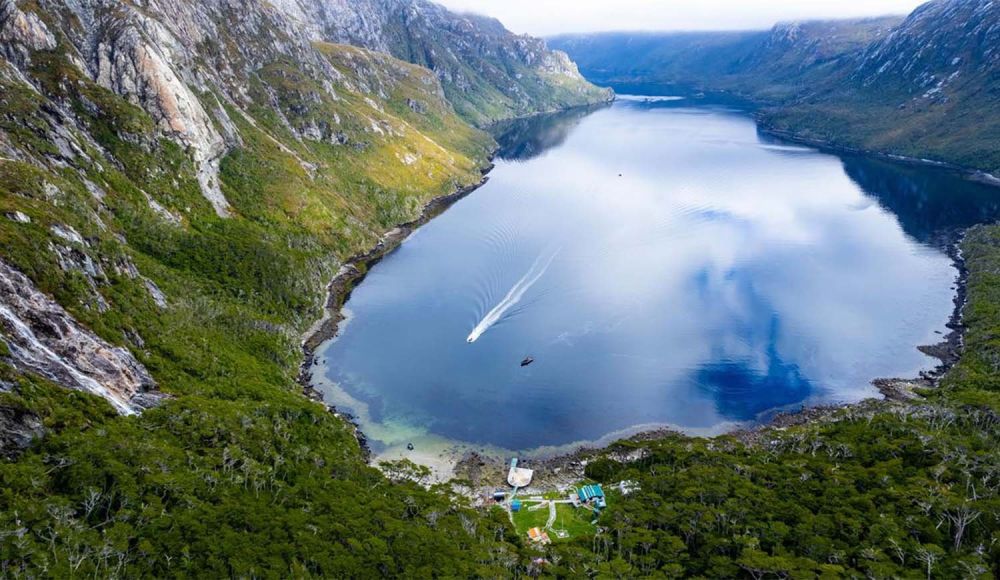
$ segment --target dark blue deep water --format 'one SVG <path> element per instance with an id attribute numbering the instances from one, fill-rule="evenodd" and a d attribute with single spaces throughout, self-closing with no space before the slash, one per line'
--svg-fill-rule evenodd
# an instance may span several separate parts
<path id="1" fill-rule="evenodd" d="M 680 100 L 624 98 L 612 107 L 520 121 L 501 128 L 501 156 L 488 184 L 428 224 L 373 269 L 348 302 L 349 319 L 339 338 L 321 348 L 318 384 L 332 404 L 355 414 L 376 448 L 396 448 L 410 441 L 456 441 L 519 451 L 596 440 L 644 427 L 672 426 L 694 433 L 714 433 L 759 419 L 776 410 L 877 396 L 870 382 L 877 377 L 910 376 L 937 365 L 915 347 L 940 341 L 953 307 L 955 270 L 945 251 L 956 230 L 998 215 L 998 192 L 945 171 L 829 154 L 760 136 L 752 119 L 738 111 Z M 519 366 L 530 354 L 535 364 Z"/>

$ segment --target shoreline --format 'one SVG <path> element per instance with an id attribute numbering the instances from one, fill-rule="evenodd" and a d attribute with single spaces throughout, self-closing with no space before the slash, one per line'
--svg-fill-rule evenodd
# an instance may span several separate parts
<path id="1" fill-rule="evenodd" d="M 964 344 L 965 325 L 962 320 L 967 298 L 968 270 L 960 248 L 968 230 L 961 230 L 948 245 L 948 254 L 957 272 L 955 282 L 954 308 L 945 327 L 951 331 L 936 345 L 918 345 L 913 348 L 941 362 L 933 370 L 921 372 L 916 378 L 875 378 L 870 382 L 882 396 L 848 403 L 818 405 L 791 411 L 777 409 L 765 412 L 757 419 L 737 428 L 714 435 L 693 435 L 670 428 L 659 428 L 640 430 L 629 436 L 598 439 L 601 445 L 580 444 L 575 450 L 556 455 L 536 457 L 531 466 L 544 468 L 540 475 L 536 470 L 536 480 L 545 482 L 548 474 L 558 482 L 564 479 L 567 471 L 573 471 L 577 480 L 585 477 L 583 471 L 590 457 L 606 455 L 623 462 L 642 458 L 642 448 L 632 449 L 629 453 L 638 457 L 624 457 L 613 447 L 620 442 L 639 443 L 671 436 L 708 439 L 730 436 L 749 446 L 762 441 L 771 429 L 781 430 L 803 424 L 839 420 L 837 415 L 850 410 L 878 411 L 909 402 L 919 397 L 915 390 L 938 387 L 939 382 L 958 361 Z M 453 471 L 462 478 L 475 482 L 475 477 L 488 469 L 504 474 L 505 462 L 478 454 L 469 454 L 454 466 Z"/>
<path id="2" fill-rule="evenodd" d="M 688 434 L 668 426 L 639 425 L 606 435 L 593 441 L 582 441 L 549 448 L 548 454 L 542 447 L 524 452 L 532 465 L 544 467 L 543 472 L 555 478 L 554 483 L 563 482 L 569 472 L 582 477 L 587 457 L 610 452 L 619 441 L 635 442 L 673 436 L 700 438 L 732 436 L 747 444 L 756 442 L 770 429 L 780 429 L 817 421 L 835 420 L 836 415 L 847 409 L 878 409 L 917 398 L 916 389 L 933 388 L 958 361 L 964 341 L 963 311 L 967 301 L 968 270 L 960 247 L 968 229 L 951 233 L 947 253 L 956 271 L 953 310 L 945 326 L 949 331 L 938 344 L 916 345 L 916 349 L 941 363 L 929 371 L 921 371 L 916 378 L 875 378 L 870 382 L 884 398 L 869 398 L 854 402 L 804 407 L 797 411 L 771 410 L 756 419 L 714 434 Z M 312 381 L 317 364 L 316 351 L 322 344 L 338 335 L 346 318 L 344 307 L 354 289 L 364 280 L 371 268 L 395 250 L 418 228 L 440 215 L 455 203 L 479 189 L 489 181 L 489 173 L 494 167 L 495 150 L 490 155 L 479 182 L 457 189 L 453 193 L 430 199 L 416 219 L 400 225 L 385 233 L 373 247 L 346 260 L 328 286 L 322 315 L 303 336 L 302 347 L 304 356 L 297 376 L 305 397 L 324 405 L 330 412 L 350 423 L 366 461 L 372 462 L 373 452 L 357 418 L 324 401 L 324 395 L 313 386 Z M 474 482 L 487 472 L 492 476 L 505 473 L 505 459 L 484 449 L 477 450 L 478 444 L 449 441 L 449 449 L 435 455 L 422 450 L 412 455 L 444 477 L 436 478 L 441 482 L 456 476 Z M 840 151 L 855 154 L 880 157 L 898 162 L 907 162 L 893 156 L 845 148 Z M 963 171 L 968 175 L 969 170 L 914 158 L 913 163 Z M 779 132 L 772 132 L 776 137 L 819 147 L 824 145 L 789 138 Z M 547 481 L 549 477 L 542 475 L 537 481 Z M 770 132 L 765 126 L 758 124 L 762 131 Z"/>
<path id="3" fill-rule="evenodd" d="M 733 104 L 743 108 L 754 120 L 762 133 L 798 144 L 812 146 L 822 151 L 860 155 L 910 165 L 926 167 L 933 167 L 954 172 L 971 181 L 1000 189 L 1000 177 L 985 170 L 959 164 L 927 158 L 912 157 L 879 150 L 839 145 L 826 140 L 807 137 L 793 131 L 779 129 L 767 123 L 761 110 L 774 104 L 737 91 L 725 89 L 715 89 L 685 85 L 681 83 L 664 83 L 664 86 L 672 86 L 678 89 L 679 95 L 686 99 L 697 100 L 694 96 L 686 93 L 698 92 L 704 95 L 715 95 L 734 100 Z M 629 85 L 630 81 L 605 80 L 603 86 L 614 84 Z"/>
<path id="4" fill-rule="evenodd" d="M 515 121 L 528 120 L 543 116 L 556 114 L 581 109 L 594 108 L 598 108 L 612 104 L 618 100 L 618 95 L 614 90 L 609 87 L 602 87 L 599 85 L 593 85 L 606 90 L 610 92 L 607 99 L 586 104 L 575 105 L 561 108 L 558 107 L 511 117 L 490 120 L 489 122 L 482 125 L 476 125 L 475 127 L 481 130 L 489 133 L 491 129 L 495 128 L 504 123 Z"/>
<path id="5" fill-rule="evenodd" d="M 302 334 L 301 346 L 303 357 L 296 380 L 302 388 L 303 396 L 323 405 L 331 412 L 351 424 L 365 459 L 370 459 L 371 452 L 364 434 L 350 414 L 338 411 L 335 407 L 326 403 L 323 394 L 312 386 L 313 370 L 316 360 L 316 350 L 325 342 L 336 337 L 345 319 L 344 307 L 355 287 L 364 280 L 371 268 L 395 250 L 418 228 L 441 214 L 458 201 L 484 186 L 489 180 L 488 174 L 496 166 L 493 162 L 496 153 L 496 149 L 489 154 L 486 166 L 480 169 L 481 179 L 476 183 L 457 188 L 454 192 L 433 198 L 426 203 L 417 219 L 398 225 L 385 233 L 373 247 L 366 251 L 354 255 L 344 261 L 339 270 L 326 288 L 326 294 L 323 304 L 323 315 Z"/>
<path id="6" fill-rule="evenodd" d="M 758 126 L 759 131 L 765 134 L 794 143 L 815 147 L 821 151 L 862 156 L 913 166 L 936 168 L 957 173 L 967 180 L 988 186 L 1000 188 L 1000 178 L 980 169 L 932 159 L 907 156 L 880 151 L 835 144 L 825 140 L 806 137 L 792 131 L 781 130 L 767 124 L 758 112 L 753 112 L 752 116 Z"/>

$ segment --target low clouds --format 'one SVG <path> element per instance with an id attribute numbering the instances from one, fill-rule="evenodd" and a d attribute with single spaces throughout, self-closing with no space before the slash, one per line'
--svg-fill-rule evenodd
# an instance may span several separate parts
<path id="1" fill-rule="evenodd" d="M 475 12 L 499 18 L 507 27 L 516 32 L 545 36 L 569 32 L 588 32 L 618 30 L 728 30 L 768 28 L 779 21 L 825 18 L 838 18 L 906 14 L 922 3 L 918 0 L 801 0 L 792 2 L 773 0 L 700 0 L 696 2 L 676 0 L 436 0 L 454 10 Z"/>

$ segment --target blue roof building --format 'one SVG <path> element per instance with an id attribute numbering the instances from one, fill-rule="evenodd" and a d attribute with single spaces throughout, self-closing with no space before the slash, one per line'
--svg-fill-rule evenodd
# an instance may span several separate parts
<path id="1" fill-rule="evenodd" d="M 520 511 L 522 504 L 520 500 L 519 500 L 514 499 L 511 503 L 511 511 L 516 512 Z"/>
<path id="2" fill-rule="evenodd" d="M 601 509 L 606 508 L 606 503 L 604 491 L 600 484 L 582 486 L 577 492 L 577 495 L 581 503 L 592 503 L 596 508 Z"/>

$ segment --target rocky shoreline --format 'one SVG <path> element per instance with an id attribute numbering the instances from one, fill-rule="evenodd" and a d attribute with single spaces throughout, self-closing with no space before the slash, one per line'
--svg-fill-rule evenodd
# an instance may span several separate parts
<path id="1" fill-rule="evenodd" d="M 488 164 L 481 169 L 481 180 L 477 183 L 462 187 L 450 194 L 434 198 L 428 202 L 415 220 L 401 224 L 384 234 L 375 246 L 346 260 L 332 281 L 328 284 L 323 316 L 304 334 L 302 343 L 303 357 L 297 379 L 307 398 L 325 405 L 335 414 L 349 422 L 354 428 L 354 433 L 366 457 L 370 457 L 370 450 L 365 436 L 352 416 L 341 412 L 324 402 L 323 394 L 312 386 L 316 350 L 326 341 L 336 337 L 344 320 L 343 307 L 355 287 L 362 282 L 371 268 L 393 251 L 418 228 L 444 212 L 453 204 L 485 185 L 489 179 L 488 174 L 495 166 L 493 162 L 495 151 L 490 156 Z"/>

